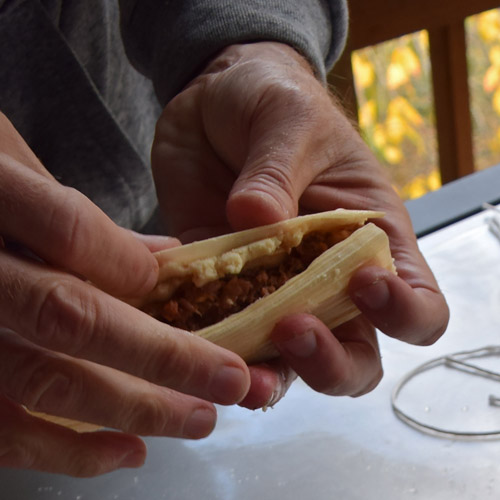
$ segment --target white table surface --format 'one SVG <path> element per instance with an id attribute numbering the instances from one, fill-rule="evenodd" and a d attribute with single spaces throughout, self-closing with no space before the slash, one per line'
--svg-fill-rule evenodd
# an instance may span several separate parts
<path id="1" fill-rule="evenodd" d="M 451 309 L 451 319 L 447 334 L 432 347 L 415 347 L 380 336 L 385 376 L 375 391 L 358 399 L 328 397 L 317 394 L 300 382 L 296 383 L 285 398 L 273 410 L 252 412 L 239 408 L 220 408 L 217 428 L 209 438 L 197 442 L 160 438 L 147 438 L 149 453 L 145 466 L 137 470 L 122 470 L 93 479 L 78 479 L 29 471 L 0 470 L 0 498 L 7 500 L 156 500 L 164 499 L 279 500 L 395 500 L 500 499 L 500 441 L 469 442 L 431 437 L 409 427 L 395 417 L 390 404 L 390 395 L 397 381 L 417 365 L 445 354 L 500 343 L 500 243 L 488 230 L 484 212 L 420 239 L 420 244 L 446 295 Z M 487 407 L 489 393 L 500 395 L 500 383 L 442 368 L 416 378 L 401 395 L 401 401 L 416 418 L 462 429 L 500 429 L 500 408 Z M 500 366 L 500 359 L 489 360 L 489 367 Z"/>

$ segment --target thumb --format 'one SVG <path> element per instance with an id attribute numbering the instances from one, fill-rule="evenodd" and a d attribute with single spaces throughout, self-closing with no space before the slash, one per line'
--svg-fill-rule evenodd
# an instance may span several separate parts
<path id="1" fill-rule="evenodd" d="M 262 42 L 262 44 L 250 44 L 228 50 L 239 61 L 212 78 L 206 100 L 204 117 L 215 125 L 209 129 L 209 136 L 218 155 L 238 176 L 232 188 L 226 203 L 226 217 L 232 228 L 238 230 L 274 222 L 297 215 L 300 197 L 324 164 L 325 155 L 321 153 L 332 136 L 325 130 L 331 127 L 331 100 L 326 90 L 316 78 L 307 62 L 292 48 L 279 44 Z"/>
<path id="2" fill-rule="evenodd" d="M 316 175 L 312 166 L 307 163 L 304 152 L 306 148 L 307 138 L 296 132 L 289 133 L 286 137 L 274 128 L 264 130 L 251 142 L 246 162 L 232 188 L 226 204 L 227 219 L 234 230 L 240 230 L 276 222 L 296 216 L 298 212 L 299 199 L 304 191 Z"/>

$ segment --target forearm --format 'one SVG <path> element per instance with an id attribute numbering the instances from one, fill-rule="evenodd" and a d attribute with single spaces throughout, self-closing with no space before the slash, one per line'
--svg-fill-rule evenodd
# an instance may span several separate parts
<path id="1" fill-rule="evenodd" d="M 164 105 L 188 82 L 199 72 L 203 65 L 222 49 L 232 44 L 267 40 L 278 41 L 292 46 L 308 60 L 321 80 L 325 78 L 326 70 L 339 56 L 345 41 L 347 18 L 346 0 L 313 0 L 306 2 L 302 0 L 248 0 L 244 2 L 229 0 L 188 0 L 167 5 L 158 1 L 148 2 L 149 7 L 135 0 L 121 0 L 122 18 L 122 32 L 128 56 L 136 67 L 154 81 L 157 94 Z"/>

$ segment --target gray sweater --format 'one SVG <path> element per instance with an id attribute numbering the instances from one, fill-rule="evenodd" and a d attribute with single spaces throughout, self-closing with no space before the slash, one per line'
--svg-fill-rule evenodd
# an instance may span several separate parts
<path id="1" fill-rule="evenodd" d="M 120 0 L 0 0 L 0 110 L 5 113 L 48 169 L 64 184 L 77 188 L 89 197 L 120 225 L 138 230 L 155 230 L 151 225 L 157 203 L 149 165 L 149 156 L 155 123 L 163 105 L 180 91 L 209 59 L 222 48 L 233 43 L 272 40 L 284 42 L 294 47 L 310 61 L 321 79 L 339 56 L 345 40 L 347 19 L 346 0 Z"/>

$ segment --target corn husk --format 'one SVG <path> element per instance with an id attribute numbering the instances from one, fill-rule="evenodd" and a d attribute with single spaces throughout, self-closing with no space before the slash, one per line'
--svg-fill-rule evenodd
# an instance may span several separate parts
<path id="1" fill-rule="evenodd" d="M 299 244 L 304 235 L 312 231 L 350 231 L 351 235 L 322 254 L 303 272 L 291 279 L 276 291 L 216 324 L 193 333 L 236 353 L 249 363 L 265 361 L 277 355 L 269 339 L 273 327 L 284 316 L 295 313 L 310 313 L 321 319 L 328 327 L 333 328 L 355 317 L 359 312 L 350 299 L 346 291 L 349 280 L 353 273 L 362 266 L 377 265 L 395 272 L 387 235 L 372 223 L 364 224 L 366 220 L 383 216 L 380 212 L 336 210 L 328 212 L 294 218 L 280 223 L 222 236 L 163 251 L 156 254 L 160 267 L 160 277 L 158 285 L 142 302 L 140 306 L 168 299 L 183 280 L 190 279 L 201 286 L 207 282 L 228 274 L 236 274 L 255 260 L 261 261 Z"/>
<path id="2" fill-rule="evenodd" d="M 131 303 L 140 308 L 147 308 L 149 304 L 167 300 L 184 280 L 192 280 L 200 285 L 229 273 L 236 274 L 246 266 L 267 261 L 299 244 L 304 236 L 311 231 L 348 231 L 351 235 L 333 246 L 313 261 L 305 271 L 292 278 L 276 291 L 216 324 L 193 333 L 236 353 L 249 363 L 263 362 L 278 355 L 270 340 L 270 335 L 275 325 L 281 318 L 294 313 L 310 313 L 321 319 L 329 328 L 334 328 L 360 314 L 347 294 L 347 286 L 351 276 L 358 269 L 367 265 L 376 265 L 395 272 L 387 235 L 373 223 L 364 224 L 367 220 L 384 216 L 381 212 L 337 210 L 296 218 L 270 225 L 205 240 L 155 253 L 160 267 L 159 282 L 151 293 Z M 97 430 L 95 425 L 42 414 L 34 415 L 81 432 Z"/>

